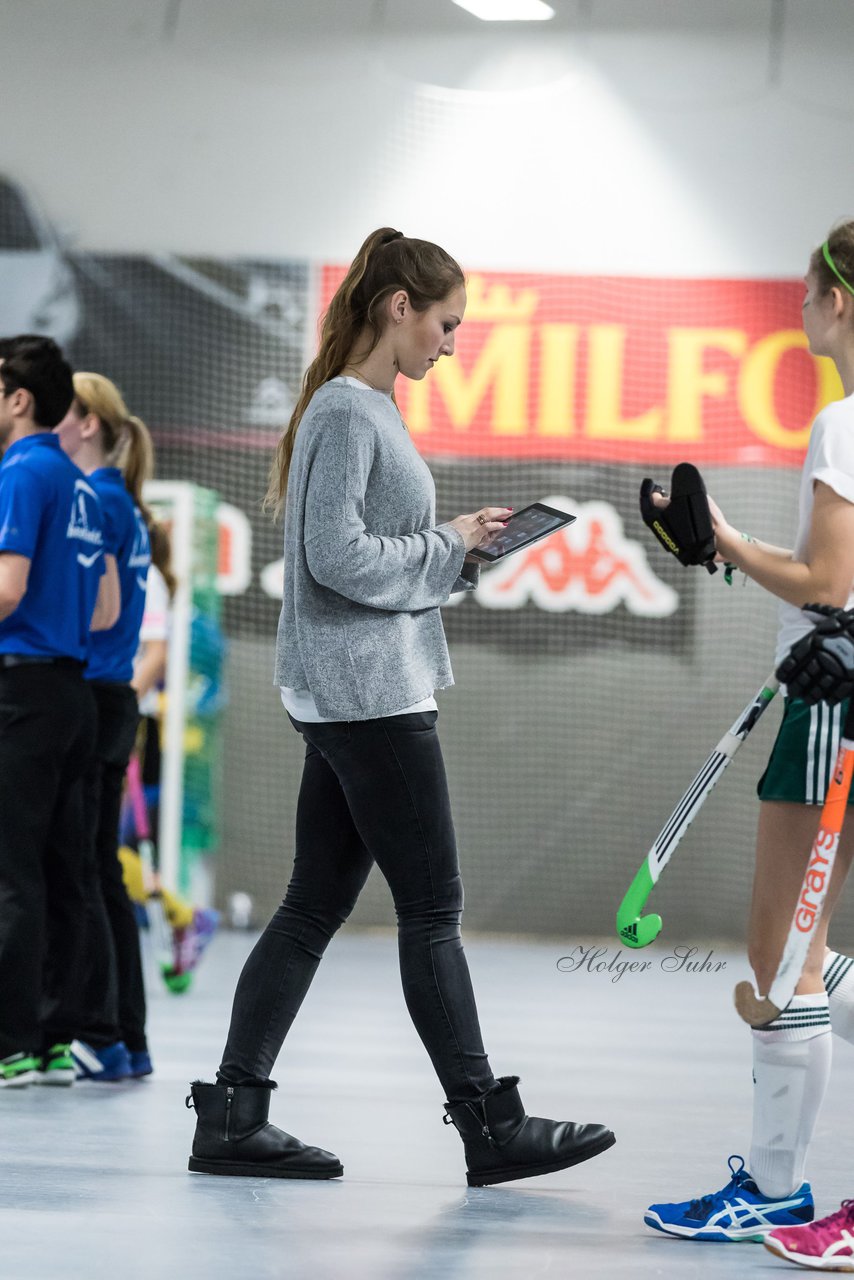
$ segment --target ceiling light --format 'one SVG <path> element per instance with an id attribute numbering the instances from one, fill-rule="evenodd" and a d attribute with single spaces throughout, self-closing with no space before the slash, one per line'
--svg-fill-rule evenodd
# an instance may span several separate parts
<path id="1" fill-rule="evenodd" d="M 541 0 L 452 0 L 455 4 L 484 21 L 543 21 L 555 17 L 555 10 Z"/>

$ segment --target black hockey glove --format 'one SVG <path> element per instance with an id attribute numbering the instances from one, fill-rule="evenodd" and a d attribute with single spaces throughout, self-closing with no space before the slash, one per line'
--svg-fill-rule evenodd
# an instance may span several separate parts
<path id="1" fill-rule="evenodd" d="M 796 642 L 777 670 L 777 678 L 787 685 L 789 696 L 801 698 L 810 703 L 823 701 L 834 704 L 851 697 L 854 692 L 854 610 L 846 611 L 826 605 L 805 605 L 807 611 L 821 616 L 815 629 Z"/>
<path id="2" fill-rule="evenodd" d="M 672 473 L 669 506 L 660 509 L 653 503 L 653 494 L 666 491 L 649 478 L 643 480 L 640 491 L 640 509 L 642 518 L 664 548 L 676 557 L 683 566 L 704 565 L 709 573 L 716 573 L 717 566 L 713 563 L 716 551 L 712 522 L 705 486 L 698 470 L 691 463 L 679 463 Z"/>

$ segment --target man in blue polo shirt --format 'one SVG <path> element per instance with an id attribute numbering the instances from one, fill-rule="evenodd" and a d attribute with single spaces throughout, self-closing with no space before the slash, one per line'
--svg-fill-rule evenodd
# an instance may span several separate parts
<path id="1" fill-rule="evenodd" d="M 93 746 L 94 707 L 82 672 L 89 650 L 89 631 L 114 625 L 119 603 L 115 561 L 104 553 L 101 505 L 84 475 L 65 455 L 51 429 L 62 419 L 73 397 L 72 372 L 55 343 L 46 337 L 26 335 L 0 341 L 0 602 L 0 1068 L 0 1089 L 40 1081 L 64 1083 L 75 1077 L 68 1048 L 78 1021 L 75 1005 L 80 974 L 79 931 L 69 924 L 84 909 L 82 868 L 85 855 L 81 777 Z"/>

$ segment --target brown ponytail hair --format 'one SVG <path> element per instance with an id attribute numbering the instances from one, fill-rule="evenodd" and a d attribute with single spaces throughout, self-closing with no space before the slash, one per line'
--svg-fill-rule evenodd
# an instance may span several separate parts
<path id="1" fill-rule="evenodd" d="M 126 487 L 150 528 L 155 518 L 143 500 L 143 485 L 154 473 L 154 451 L 150 433 L 140 418 L 130 414 L 118 388 L 107 378 L 97 373 L 77 372 L 73 376 L 76 407 L 82 416 L 93 413 L 99 421 L 104 448 L 108 461 L 122 471 Z"/>
<path id="2" fill-rule="evenodd" d="M 385 300 L 398 289 L 404 289 L 414 310 L 420 312 L 445 299 L 457 287 L 465 283 L 465 276 L 458 263 L 444 250 L 432 242 L 407 237 L 392 228 L 385 227 L 374 231 L 363 243 L 323 317 L 318 354 L 304 374 L 300 395 L 288 425 L 279 441 L 270 473 L 269 486 L 263 505 L 277 517 L 282 512 L 297 429 L 310 400 L 318 388 L 341 372 L 357 341 L 367 329 L 372 340 L 366 355 L 375 349 L 383 333 L 382 307 Z"/>
<path id="3" fill-rule="evenodd" d="M 825 258 L 823 245 L 814 250 L 810 259 L 810 269 L 817 279 L 820 296 L 825 296 L 833 287 L 842 288 L 844 294 L 854 291 L 854 220 L 847 220 L 839 223 L 831 230 L 825 243 L 838 275 L 833 270 Z M 847 282 L 848 288 L 843 288 L 843 282 Z"/>
<path id="4" fill-rule="evenodd" d="M 177 587 L 177 581 L 171 564 L 171 539 L 167 526 L 156 518 L 149 522 L 149 534 L 152 564 L 160 571 L 166 584 L 170 599 L 174 598 Z"/>

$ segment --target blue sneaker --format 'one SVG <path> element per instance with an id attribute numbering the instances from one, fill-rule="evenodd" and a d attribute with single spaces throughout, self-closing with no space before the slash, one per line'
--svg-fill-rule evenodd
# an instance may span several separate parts
<path id="1" fill-rule="evenodd" d="M 139 1078 L 153 1073 L 153 1065 L 149 1054 L 147 1050 L 140 1051 L 129 1051 L 130 1065 L 130 1075 L 135 1078 Z"/>
<path id="2" fill-rule="evenodd" d="M 675 1236 L 710 1241 L 762 1241 L 767 1233 L 778 1227 L 804 1225 L 814 1218 L 814 1204 L 810 1184 L 805 1182 L 788 1199 L 770 1200 L 763 1196 L 747 1170 L 743 1158 L 734 1154 L 728 1161 L 732 1178 L 722 1190 L 682 1203 L 663 1203 L 651 1205 L 644 1216 L 645 1223 L 655 1230 Z"/>
<path id="3" fill-rule="evenodd" d="M 132 1074 L 130 1056 L 124 1041 L 119 1041 L 102 1048 L 95 1048 L 79 1040 L 74 1040 L 71 1046 L 71 1053 L 77 1069 L 77 1079 L 86 1079 L 101 1082 L 113 1082 L 129 1078 Z"/>

